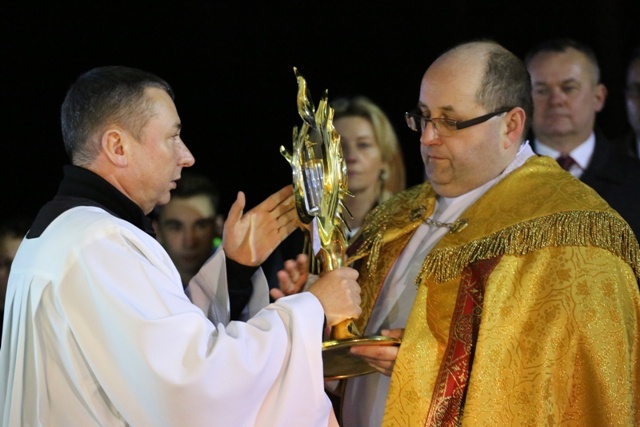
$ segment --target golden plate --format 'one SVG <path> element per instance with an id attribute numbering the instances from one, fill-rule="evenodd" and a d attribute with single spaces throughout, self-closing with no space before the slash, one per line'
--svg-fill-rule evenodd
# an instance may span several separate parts
<path id="1" fill-rule="evenodd" d="M 324 376 L 325 380 L 335 380 L 348 378 L 372 373 L 376 371 L 360 357 L 352 355 L 349 350 L 352 346 L 374 345 L 383 346 L 399 346 L 401 342 L 400 339 L 384 336 L 372 336 L 368 337 L 353 338 L 323 342 L 323 354 Z"/>

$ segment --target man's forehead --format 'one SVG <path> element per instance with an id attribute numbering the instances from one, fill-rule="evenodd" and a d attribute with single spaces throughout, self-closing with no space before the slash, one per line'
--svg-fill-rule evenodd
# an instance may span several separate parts
<path id="1" fill-rule="evenodd" d="M 198 216 L 205 217 L 212 217 L 216 214 L 215 209 L 211 202 L 210 198 L 205 195 L 199 194 L 187 197 L 172 196 L 170 202 L 163 207 L 161 214 L 161 217 L 166 218 L 172 217 L 173 218 Z"/>
<path id="2" fill-rule="evenodd" d="M 547 80 L 543 78 L 539 79 L 534 78 L 532 82 L 533 86 L 547 86 L 555 84 L 562 85 L 578 84 L 583 83 L 579 79 L 572 77 L 567 78 L 556 81 L 554 80 Z"/>
<path id="3" fill-rule="evenodd" d="M 423 111 L 428 110 L 449 113 L 468 109 L 477 106 L 477 100 L 476 89 L 472 84 L 458 85 L 449 83 L 445 84 L 441 84 L 437 81 L 423 82 L 420 93 L 418 108 Z"/>
<path id="4" fill-rule="evenodd" d="M 175 103 L 169 94 L 164 90 L 154 87 L 146 87 L 145 92 L 146 98 L 145 103 L 147 107 L 150 117 L 154 117 L 163 116 L 170 117 L 173 122 L 171 125 L 178 131 L 181 129 L 181 124 Z"/>
<path id="5" fill-rule="evenodd" d="M 421 108 L 436 109 L 446 112 L 459 110 L 476 104 L 478 88 L 484 75 L 485 63 L 479 58 L 475 61 L 471 61 L 467 58 L 458 54 L 454 54 L 436 60 L 425 73 L 421 82 L 420 97 Z"/>
<path id="6" fill-rule="evenodd" d="M 574 49 L 570 48 L 563 51 L 549 51 L 541 52 L 533 57 L 530 61 L 528 66 L 533 82 L 552 78 L 556 80 L 567 80 L 571 78 L 578 80 L 585 78 L 593 78 L 595 74 L 593 66 L 585 54 Z"/>
<path id="7" fill-rule="evenodd" d="M 456 110 L 455 106 L 451 104 L 444 104 L 440 105 L 434 104 L 430 105 L 425 102 L 420 101 L 418 104 L 418 108 L 422 110 L 437 110 L 445 112 L 455 112 Z"/>

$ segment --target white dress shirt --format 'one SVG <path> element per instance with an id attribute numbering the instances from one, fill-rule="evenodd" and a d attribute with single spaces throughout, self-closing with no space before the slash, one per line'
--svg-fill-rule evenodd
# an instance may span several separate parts
<path id="1" fill-rule="evenodd" d="M 580 178 L 584 171 L 590 163 L 595 147 L 595 135 L 593 132 L 588 139 L 575 148 L 568 154 L 575 162 L 568 171 L 577 178 Z M 536 151 L 538 154 L 548 156 L 556 159 L 562 155 L 562 153 L 544 144 L 537 139 L 535 141 L 536 147 Z"/>

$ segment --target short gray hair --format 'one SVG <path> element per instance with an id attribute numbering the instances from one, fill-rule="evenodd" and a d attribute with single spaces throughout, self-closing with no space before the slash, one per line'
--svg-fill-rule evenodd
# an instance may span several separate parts
<path id="1" fill-rule="evenodd" d="M 149 99 L 145 94 L 146 88 L 158 88 L 168 93 L 173 100 L 173 92 L 168 83 L 153 74 L 133 68 L 121 66 L 105 66 L 93 69 L 81 75 L 68 91 L 61 108 L 61 121 L 62 133 L 65 149 L 73 164 L 86 165 L 94 161 L 100 149 L 99 143 L 96 139 L 105 128 L 112 124 L 118 124 L 131 133 L 137 138 L 141 137 L 143 129 L 153 113 Z"/>

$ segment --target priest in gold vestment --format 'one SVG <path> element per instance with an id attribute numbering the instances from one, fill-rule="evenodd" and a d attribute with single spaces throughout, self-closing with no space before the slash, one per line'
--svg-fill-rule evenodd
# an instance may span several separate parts
<path id="1" fill-rule="evenodd" d="M 373 210 L 350 249 L 351 259 L 360 270 L 363 315 L 358 319 L 360 330 L 372 332 L 368 325 L 380 316 L 381 295 L 394 295 L 387 290 L 402 280 L 416 287 L 406 325 L 393 333 L 403 333 L 401 347 L 353 347 L 352 352 L 367 358 L 383 374 L 392 375 L 384 410 L 383 426 L 640 426 L 640 292 L 640 247 L 628 224 L 591 189 L 560 168 L 552 158 L 535 156 L 524 139 L 532 113 L 530 80 L 520 60 L 495 42 L 481 41 L 459 45 L 437 59 L 423 75 L 417 112 L 407 114 L 407 124 L 421 134 L 420 146 L 428 181 L 404 192 Z M 352 408 L 357 399 L 342 402 Z M 565 120 L 558 111 L 558 127 Z M 358 425 L 354 418 L 344 425 Z"/>

